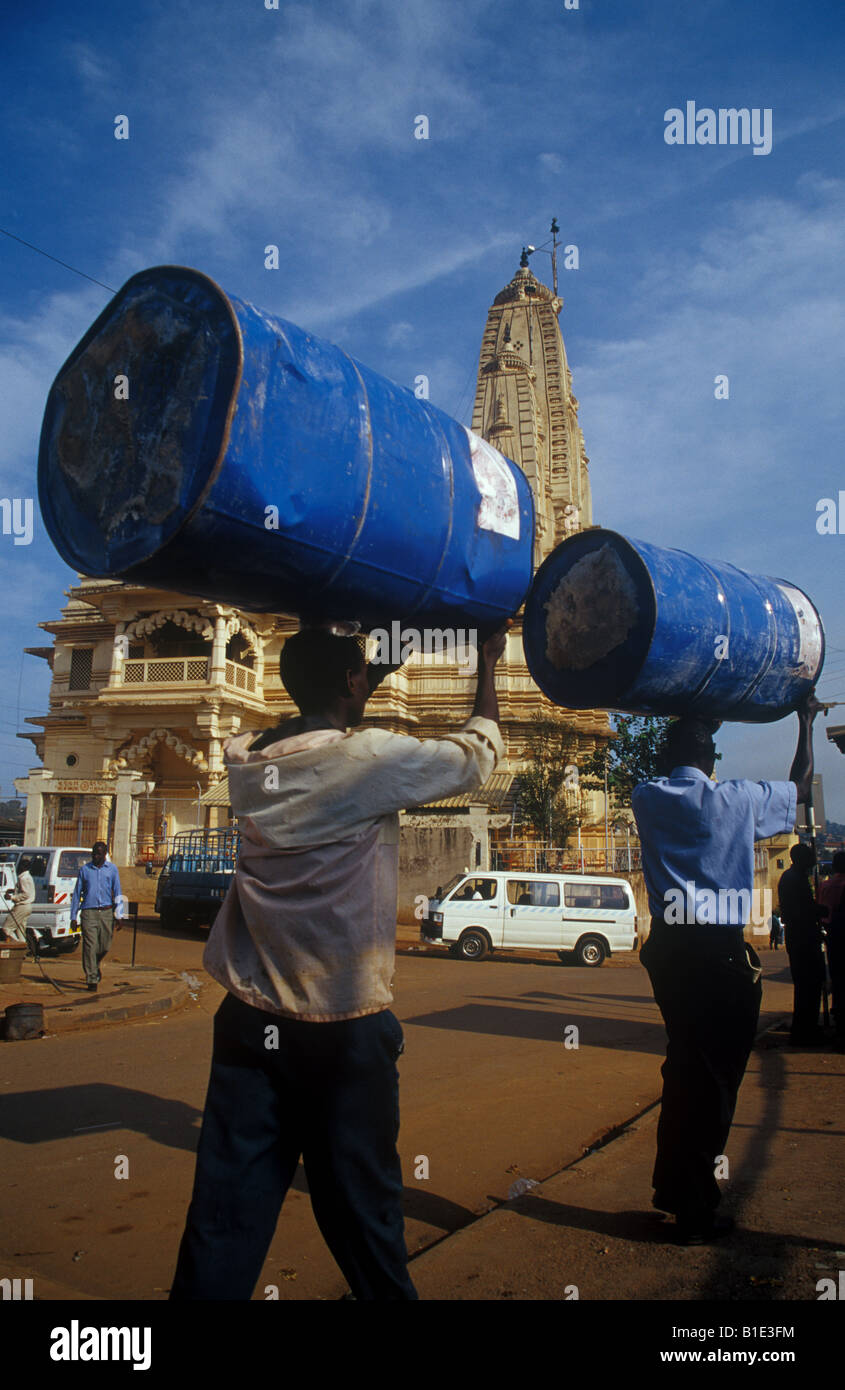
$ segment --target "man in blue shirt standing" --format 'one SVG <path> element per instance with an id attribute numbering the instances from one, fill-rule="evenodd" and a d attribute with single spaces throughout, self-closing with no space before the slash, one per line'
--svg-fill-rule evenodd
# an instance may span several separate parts
<path id="1" fill-rule="evenodd" d="M 813 774 L 812 723 L 820 707 L 811 691 L 799 709 L 799 741 L 788 782 L 711 781 L 715 760 L 714 722 L 684 717 L 669 727 L 664 760 L 670 775 L 637 785 L 631 799 L 641 841 L 643 869 L 651 914 L 651 930 L 641 952 L 668 1035 L 661 1113 L 658 1126 L 653 1205 L 676 1216 L 678 1240 L 685 1244 L 699 1244 L 726 1232 L 733 1224 L 715 1214 L 721 1196 L 715 1174 L 715 1162 L 724 1152 L 738 1093 L 757 1028 L 762 993 L 760 961 L 742 937 L 753 899 L 754 840 L 793 831 L 797 801 L 807 801 Z"/>
<path id="2" fill-rule="evenodd" d="M 106 842 L 98 841 L 92 848 L 92 860 L 80 868 L 71 902 L 72 925 L 76 927 L 81 903 L 81 925 L 83 949 L 83 964 L 88 990 L 95 993 L 101 978 L 100 964 L 110 948 L 116 915 L 122 916 L 121 908 L 122 898 L 118 872 L 114 863 L 106 862 L 107 850 Z"/>

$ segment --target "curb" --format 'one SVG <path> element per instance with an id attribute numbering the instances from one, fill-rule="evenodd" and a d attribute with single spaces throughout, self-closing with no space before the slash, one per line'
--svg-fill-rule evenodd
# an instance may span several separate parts
<path id="1" fill-rule="evenodd" d="M 72 1031 L 95 1024 L 127 1022 L 172 1011 L 186 1002 L 190 992 L 187 983 L 175 976 L 165 975 L 162 985 L 168 990 L 165 995 L 158 994 L 149 999 L 128 1004 L 115 1003 L 106 1005 L 93 1011 L 79 1012 L 81 1006 L 77 1004 L 44 1004 L 44 1028 L 40 1038 Z M 20 1041 L 31 1041 L 34 1039 L 21 1039 Z M 10 1006 L 17 1001 L 10 1001 Z"/>
<path id="2" fill-rule="evenodd" d="M 594 1157 L 608 1146 L 622 1140 L 635 1131 L 636 1126 L 650 1115 L 661 1105 L 662 1093 L 658 1093 L 653 1099 L 644 1101 L 641 1107 L 632 1115 L 609 1126 L 575 1158 L 535 1182 L 534 1188 L 513 1198 L 499 1199 L 463 1225 L 432 1240 L 409 1255 L 409 1266 L 466 1232 L 477 1231 L 482 1224 L 513 1209 L 515 1204 L 536 1194 L 541 1195 L 544 1185 L 562 1177 Z M 752 1047 L 756 1048 L 763 1038 L 783 1027 L 785 1016 L 781 1014 L 756 1032 Z"/>

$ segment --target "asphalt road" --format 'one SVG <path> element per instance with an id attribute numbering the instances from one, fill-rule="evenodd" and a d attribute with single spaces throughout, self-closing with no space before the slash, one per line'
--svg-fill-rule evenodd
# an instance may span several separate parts
<path id="1" fill-rule="evenodd" d="M 397 1013 L 405 1029 L 406 1049 L 401 1061 L 402 1155 L 409 1250 L 417 1252 L 502 1201 L 517 1178 L 543 1179 L 567 1165 L 612 1127 L 641 1112 L 659 1093 L 664 1034 L 645 974 L 634 957 L 616 958 L 598 970 L 561 964 L 557 959 L 498 957 L 478 964 L 407 952 L 397 957 Z M 152 926 L 139 935 L 138 962 L 192 971 L 204 982 L 197 1000 L 170 1017 L 79 1032 L 4 1047 L 0 1100 L 0 1154 L 6 1199 L 0 1251 L 43 1276 L 99 1298 L 162 1299 L 169 1287 L 189 1196 L 211 1047 L 211 1018 L 223 992 L 201 972 L 202 934 L 173 936 Z M 301 1168 L 287 1199 L 255 1298 L 275 1284 L 282 1299 L 336 1299 L 346 1287 L 316 1228 Z M 767 954 L 770 977 L 763 1007 L 777 1012 L 789 1004 L 781 958 Z M 111 959 L 129 959 L 129 933 L 118 936 Z"/>

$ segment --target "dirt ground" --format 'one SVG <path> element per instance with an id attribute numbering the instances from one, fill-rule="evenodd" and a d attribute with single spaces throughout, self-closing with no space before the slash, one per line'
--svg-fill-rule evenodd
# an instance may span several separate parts
<path id="1" fill-rule="evenodd" d="M 560 963 L 556 957 L 499 956 L 475 964 L 407 949 L 397 957 L 397 1014 L 405 1029 L 406 1049 L 401 1061 L 402 1152 L 408 1247 L 413 1256 L 505 1203 L 518 1179 L 542 1181 L 569 1167 L 610 1131 L 643 1114 L 658 1096 L 665 1032 L 636 956 L 617 957 L 598 970 Z M 197 997 L 171 1015 L 4 1046 L 0 1101 L 0 1160 L 9 1201 L 0 1254 L 12 1273 L 25 1270 L 48 1286 L 94 1298 L 163 1299 L 169 1287 L 188 1200 L 210 1056 L 211 1018 L 223 993 L 200 969 L 204 934 L 167 934 L 155 925 L 145 925 L 138 938 L 138 962 L 190 973 L 202 982 Z M 274 1285 L 283 1300 L 338 1299 L 346 1287 L 315 1226 L 301 1168 L 286 1202 L 255 1298 Z M 765 1022 L 788 1013 L 791 997 L 784 956 L 766 952 Z M 111 960 L 129 961 L 130 937 L 117 937 Z M 639 1177 L 630 1200 L 648 1206 L 647 1177 Z"/>

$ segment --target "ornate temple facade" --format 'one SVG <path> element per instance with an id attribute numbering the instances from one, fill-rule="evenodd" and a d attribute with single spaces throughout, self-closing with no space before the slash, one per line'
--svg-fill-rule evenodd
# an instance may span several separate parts
<path id="1" fill-rule="evenodd" d="M 42 765 L 14 783 L 27 798 L 26 844 L 91 844 L 95 838 L 107 839 L 118 865 L 161 856 L 176 831 L 228 823 L 230 813 L 222 753 L 224 740 L 235 732 L 267 727 L 294 710 L 279 681 L 278 657 L 285 638 L 299 626 L 294 618 L 250 613 L 179 594 L 80 576 L 59 619 L 41 624 L 53 645 L 27 649 L 50 662 L 52 677 L 48 711 L 27 734 Z M 535 559 L 538 564 L 566 535 L 592 523 L 588 463 L 558 319 L 563 302 L 532 274 L 524 254 L 521 266 L 490 307 L 482 340 L 472 427 L 523 468 L 536 501 Z M 507 757 L 482 792 L 420 811 L 409 819 L 416 825 L 435 815 L 439 825 L 473 823 L 478 863 L 486 862 L 485 834 L 492 826 L 501 835 L 514 827 L 513 788 L 534 714 L 556 711 L 533 684 L 525 664 L 518 620 L 496 675 Z M 369 721 L 420 737 L 439 736 L 470 712 L 475 680 L 449 665 L 416 657 L 387 681 L 371 700 Z M 589 710 L 570 714 L 586 753 L 610 732 L 606 714 Z M 582 813 L 600 835 L 601 798 L 582 793 Z"/>

